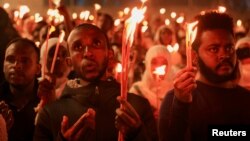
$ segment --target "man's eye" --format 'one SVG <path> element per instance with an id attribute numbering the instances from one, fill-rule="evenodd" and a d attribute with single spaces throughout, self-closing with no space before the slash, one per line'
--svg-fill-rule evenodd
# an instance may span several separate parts
<path id="1" fill-rule="evenodd" d="M 82 51 L 83 49 L 83 48 L 81 44 L 77 44 L 73 46 L 73 49 L 76 51 Z"/>
<path id="2" fill-rule="evenodd" d="M 218 48 L 212 47 L 214 48 L 210 48 L 209 51 L 213 53 L 214 53 L 218 52 Z"/>
<path id="3" fill-rule="evenodd" d="M 101 47 L 101 41 L 99 40 L 94 40 L 92 45 L 94 45 L 92 46 L 98 48 Z"/>
<path id="4" fill-rule="evenodd" d="M 15 63 L 15 58 L 12 56 L 8 56 L 6 59 L 6 61 L 11 63 Z"/>

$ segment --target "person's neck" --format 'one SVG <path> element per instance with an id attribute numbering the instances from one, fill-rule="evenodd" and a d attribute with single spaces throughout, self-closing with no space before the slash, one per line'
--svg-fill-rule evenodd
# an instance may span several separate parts
<path id="1" fill-rule="evenodd" d="M 32 82 L 25 87 L 21 88 L 15 87 L 17 86 L 10 85 L 10 90 L 12 94 L 12 98 L 11 103 L 17 107 L 19 108 L 23 108 L 28 102 L 34 94 L 33 92 L 34 88 L 34 81 Z"/>
<path id="2" fill-rule="evenodd" d="M 81 86 L 87 86 L 88 84 L 92 83 L 91 81 L 89 81 L 79 78 L 79 82 Z M 102 77 L 99 79 L 100 81 L 104 81 L 107 80 L 107 78 L 106 75 Z M 93 82 L 94 82 L 94 81 Z"/>
<path id="3" fill-rule="evenodd" d="M 208 80 L 201 74 L 198 72 L 196 77 L 196 81 L 197 80 L 211 86 L 222 88 L 234 88 L 237 84 L 235 80 L 231 80 L 219 83 L 215 83 Z"/>

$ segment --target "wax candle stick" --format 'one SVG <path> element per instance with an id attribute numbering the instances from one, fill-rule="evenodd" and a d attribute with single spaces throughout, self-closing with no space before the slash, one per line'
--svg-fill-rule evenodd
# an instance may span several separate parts
<path id="1" fill-rule="evenodd" d="M 60 42 L 61 44 L 63 40 L 65 35 L 65 32 L 62 30 L 59 36 L 59 39 L 56 45 L 56 46 L 53 58 L 50 70 L 51 75 L 53 73 L 56 60 L 58 52 L 60 46 Z"/>

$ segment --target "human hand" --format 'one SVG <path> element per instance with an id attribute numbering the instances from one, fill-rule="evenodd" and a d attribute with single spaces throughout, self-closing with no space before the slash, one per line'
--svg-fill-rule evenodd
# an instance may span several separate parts
<path id="1" fill-rule="evenodd" d="M 61 132 L 63 137 L 68 141 L 78 141 L 83 140 L 81 139 L 85 137 L 83 136 L 89 136 L 88 133 L 88 129 L 94 130 L 95 128 L 95 111 L 91 108 L 89 108 L 86 113 L 84 113 L 69 129 L 68 124 L 68 118 L 67 116 L 63 116 L 63 119 L 61 123 Z"/>
<path id="2" fill-rule="evenodd" d="M 188 103 L 192 102 L 192 90 L 196 88 L 196 84 L 195 80 L 196 70 L 198 70 L 194 67 L 192 68 L 185 68 L 178 73 L 176 75 L 174 79 L 174 91 L 175 97 L 179 100 L 183 102 Z"/>
<path id="3" fill-rule="evenodd" d="M 1 110 L 0 111 L 2 115 L 5 120 L 7 128 L 8 131 L 11 127 L 12 127 L 14 123 L 14 119 L 12 110 L 11 109 L 10 110 L 8 106 L 4 101 L 0 101 L 0 108 Z"/>
<path id="4" fill-rule="evenodd" d="M 43 106 L 48 103 L 55 100 L 56 99 L 55 88 L 56 80 L 55 76 L 54 76 L 50 74 L 46 74 L 46 76 L 42 79 L 39 81 L 38 94 L 39 98 L 40 97 L 43 102 L 42 106 Z"/>
<path id="5" fill-rule="evenodd" d="M 138 131 L 137 130 L 142 124 L 140 117 L 136 111 L 132 106 L 131 104 L 126 101 L 126 100 L 119 96 L 118 95 L 117 99 L 120 103 L 123 106 L 121 107 L 116 109 L 116 114 L 117 114 L 115 118 L 115 124 L 116 128 L 120 130 L 122 134 L 126 136 L 127 135 L 134 132 L 134 131 Z"/>

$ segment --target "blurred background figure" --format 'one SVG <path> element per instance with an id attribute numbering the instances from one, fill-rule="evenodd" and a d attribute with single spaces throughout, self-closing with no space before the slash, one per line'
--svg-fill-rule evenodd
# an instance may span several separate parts
<path id="1" fill-rule="evenodd" d="M 239 39 L 236 44 L 236 49 L 237 57 L 238 57 L 240 64 L 239 62 L 240 76 L 239 85 L 246 88 L 250 90 L 250 58 L 250 37 L 246 37 Z"/>
<path id="2" fill-rule="evenodd" d="M 3 64 L 5 52 L 7 44 L 13 39 L 21 36 L 19 34 L 17 31 L 14 27 L 11 20 L 10 19 L 8 14 L 4 9 L 0 7 L 0 39 L 0 83 L 2 83 L 4 79 L 3 68 Z"/>
<path id="3" fill-rule="evenodd" d="M 158 119 L 160 104 L 161 106 L 161 102 L 168 90 L 172 89 L 172 83 L 169 79 L 171 68 L 171 60 L 170 55 L 168 51 L 165 46 L 159 45 L 155 45 L 157 46 L 153 46 L 147 51 L 145 59 L 145 66 L 146 68 L 143 74 L 142 79 L 143 80 L 134 83 L 131 87 L 129 91 L 130 92 L 141 96 L 145 98 L 149 101 L 154 113 L 155 118 L 156 120 Z M 164 72 L 165 70 L 165 74 L 159 75 L 155 74 L 155 69 L 165 65 Z"/>
<path id="4" fill-rule="evenodd" d="M 154 37 L 155 44 L 158 44 L 166 46 L 168 45 L 172 45 L 174 40 L 174 34 L 172 30 L 172 29 L 165 25 L 162 25 L 162 26 L 158 28 Z"/>
<path id="5" fill-rule="evenodd" d="M 50 38 L 48 41 L 48 49 L 47 56 L 46 54 L 45 50 L 46 46 L 46 42 L 41 46 L 40 57 L 40 62 L 42 66 L 41 71 L 45 69 L 46 76 L 40 80 L 39 84 L 38 93 L 39 96 L 45 103 L 40 102 L 37 110 L 38 110 L 44 106 L 44 104 L 59 98 L 68 80 L 68 77 L 72 69 L 71 67 L 71 63 L 69 59 L 69 55 L 67 47 L 67 43 L 63 40 L 62 43 L 60 43 L 58 52 L 55 63 L 54 70 L 52 73 L 50 72 L 53 59 L 57 43 L 59 39 L 60 38 Z M 44 66 L 45 62 L 46 61 L 46 66 Z M 47 58 L 45 61 L 45 55 Z"/>

